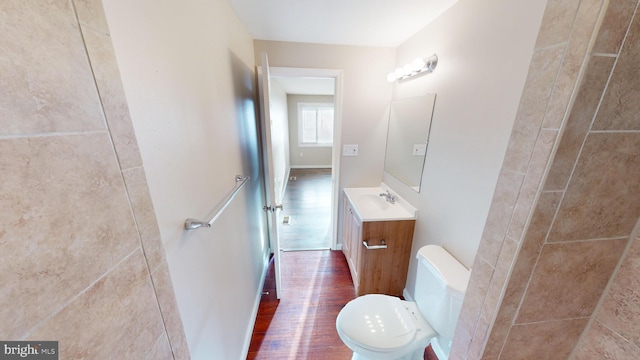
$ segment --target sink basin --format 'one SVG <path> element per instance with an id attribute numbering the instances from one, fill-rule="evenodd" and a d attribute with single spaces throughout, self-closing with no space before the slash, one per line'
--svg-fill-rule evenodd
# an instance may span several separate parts
<path id="1" fill-rule="evenodd" d="M 385 193 L 388 190 L 381 187 L 372 187 L 368 188 L 345 188 L 344 191 L 346 196 L 353 206 L 362 221 L 382 221 L 405 220 L 415 220 L 417 216 L 417 210 L 396 194 L 394 194 L 396 200 L 394 204 L 388 202 L 385 197 L 380 196 L 381 193 Z"/>
<path id="2" fill-rule="evenodd" d="M 364 204 L 380 210 L 387 210 L 390 206 L 391 205 L 385 198 L 380 196 L 381 195 L 369 194 L 364 194 L 362 195 L 361 195 L 359 200 L 361 199 Z"/>

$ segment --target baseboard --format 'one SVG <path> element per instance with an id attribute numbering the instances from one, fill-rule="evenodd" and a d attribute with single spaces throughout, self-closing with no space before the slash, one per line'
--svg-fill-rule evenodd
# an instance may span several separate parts
<path id="1" fill-rule="evenodd" d="M 330 165 L 291 165 L 290 168 L 293 169 L 330 169 L 333 167 Z"/>
<path id="2" fill-rule="evenodd" d="M 412 296 L 410 294 L 406 288 L 404 288 L 403 291 L 403 296 L 406 301 L 409 301 L 413 302 L 414 301 Z"/>
<path id="3" fill-rule="evenodd" d="M 252 311 L 251 322 L 250 326 L 247 328 L 247 332 L 245 335 L 245 339 L 243 348 L 242 352 L 243 356 L 242 358 L 246 359 L 247 357 L 251 342 L 251 340 L 257 317 L 261 298 L 264 287 L 265 282 L 270 261 L 270 253 L 265 254 L 264 264 L 261 276 L 260 285 L 258 288 L 254 302 L 254 307 Z"/>

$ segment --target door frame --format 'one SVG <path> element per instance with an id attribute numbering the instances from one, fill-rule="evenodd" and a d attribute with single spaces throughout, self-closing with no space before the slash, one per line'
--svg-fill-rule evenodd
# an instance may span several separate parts
<path id="1" fill-rule="evenodd" d="M 334 125 L 332 155 L 332 160 L 331 221 L 331 237 L 330 248 L 333 250 L 338 250 L 338 216 L 340 193 L 339 189 L 341 149 L 342 113 L 343 70 L 337 69 L 301 68 L 269 66 L 270 76 L 286 77 L 329 78 L 334 78 Z"/>

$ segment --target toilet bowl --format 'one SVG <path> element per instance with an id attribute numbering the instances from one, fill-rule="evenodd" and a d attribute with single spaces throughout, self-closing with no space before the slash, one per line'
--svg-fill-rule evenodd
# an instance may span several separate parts
<path id="1" fill-rule="evenodd" d="M 337 330 L 341 339 L 354 353 L 353 359 L 422 359 L 422 354 L 429 341 L 438 334 L 419 314 L 418 306 L 413 302 L 403 301 L 396 297 L 376 294 L 368 294 L 360 297 L 348 303 L 339 314 L 337 320 Z"/>
<path id="2" fill-rule="evenodd" d="M 444 249 L 434 245 L 428 245 L 418 251 L 419 264 L 416 278 L 415 301 L 405 301 L 393 296 L 378 294 L 363 295 L 347 303 L 336 318 L 336 329 L 341 339 L 353 352 L 352 360 L 381 359 L 423 359 L 424 350 L 436 336 L 440 341 L 432 343 L 440 360 L 448 359 L 448 348 L 443 349 L 439 344 L 448 344 L 453 335 L 469 276 L 469 271 Z"/>

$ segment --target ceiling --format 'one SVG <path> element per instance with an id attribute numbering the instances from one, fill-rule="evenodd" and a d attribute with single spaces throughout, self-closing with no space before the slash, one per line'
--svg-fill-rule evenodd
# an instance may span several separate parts
<path id="1" fill-rule="evenodd" d="M 454 4 L 458 0 L 286 0 L 227 0 L 254 39 L 263 40 L 329 44 L 392 47 L 398 46 Z"/>

